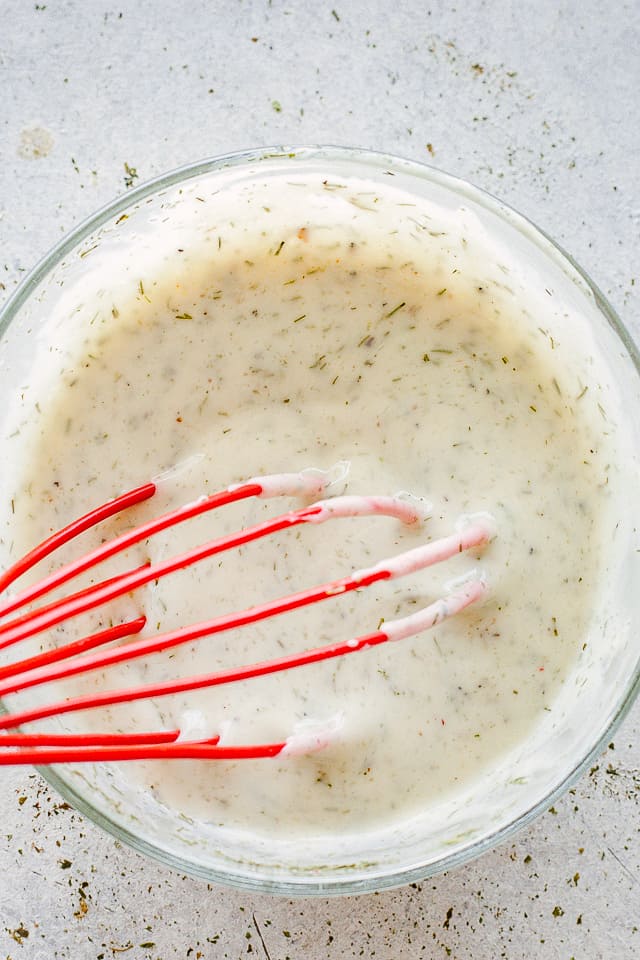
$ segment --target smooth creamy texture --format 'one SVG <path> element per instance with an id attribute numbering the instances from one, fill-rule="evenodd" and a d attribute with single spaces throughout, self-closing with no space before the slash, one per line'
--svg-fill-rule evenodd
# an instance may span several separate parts
<path id="1" fill-rule="evenodd" d="M 392 494 L 403 488 L 434 503 L 433 516 L 416 532 L 386 518 L 339 520 L 244 548 L 148 588 L 113 613 L 143 609 L 154 633 L 330 579 L 452 530 L 462 512 L 489 511 L 496 519 L 498 538 L 486 549 L 415 576 L 218 637 L 109 673 L 109 683 L 192 674 L 362 634 L 435 599 L 447 581 L 477 566 L 485 570 L 491 588 L 488 601 L 422 636 L 283 675 L 146 704 L 114 708 L 108 717 L 78 717 L 77 723 L 126 729 L 199 723 L 231 744 L 284 738 L 311 723 L 333 729 L 331 746 L 315 754 L 233 764 L 181 762 L 129 766 L 126 776 L 144 780 L 157 798 L 186 815 L 263 835 L 347 833 L 415 816 L 440 798 L 462 790 L 530 734 L 574 666 L 597 600 L 600 550 L 611 492 L 606 483 L 612 441 L 604 436 L 597 390 L 589 389 L 571 343 L 548 334 L 544 286 L 527 295 L 506 251 L 494 250 L 470 213 L 422 208 L 404 194 L 363 182 L 310 184 L 292 176 L 237 189 L 229 201 L 197 189 L 207 213 L 189 196 L 193 217 L 164 251 L 149 244 L 80 305 L 87 317 L 86 340 L 62 345 L 56 383 L 26 431 L 33 450 L 16 488 L 17 534 L 24 547 L 90 506 L 166 470 L 159 495 L 135 514 L 141 518 L 253 475 L 351 461 L 350 474 L 337 492 Z M 156 559 L 192 543 L 297 505 L 293 500 L 238 505 L 158 539 L 136 555 Z M 105 682 L 94 676 L 67 686 L 75 693 Z"/>

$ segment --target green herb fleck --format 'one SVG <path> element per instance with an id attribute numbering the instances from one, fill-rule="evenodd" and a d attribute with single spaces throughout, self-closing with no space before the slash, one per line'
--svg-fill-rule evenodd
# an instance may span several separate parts
<path id="1" fill-rule="evenodd" d="M 12 931 L 5 927 L 7 933 L 12 937 L 16 943 L 21 944 L 23 940 L 29 937 L 29 931 L 22 925 Z"/>
<path id="2" fill-rule="evenodd" d="M 135 181 L 139 176 L 136 168 L 131 166 L 125 161 L 124 165 L 125 175 L 124 179 L 126 188 L 132 187 Z"/>
<path id="3" fill-rule="evenodd" d="M 385 318 L 389 318 L 391 317 L 406 305 L 406 301 L 402 301 L 404 302 L 399 303 L 395 308 L 385 315 Z"/>

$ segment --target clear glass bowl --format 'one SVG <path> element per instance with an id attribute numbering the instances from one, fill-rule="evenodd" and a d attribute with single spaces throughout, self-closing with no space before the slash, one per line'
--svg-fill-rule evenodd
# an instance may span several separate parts
<path id="1" fill-rule="evenodd" d="M 79 770 L 43 768 L 40 772 L 70 803 L 119 839 L 183 872 L 243 888 L 288 895 L 354 894 L 402 885 L 461 864 L 506 839 L 548 807 L 593 762 L 627 712 L 640 687 L 640 653 L 637 638 L 640 596 L 639 554 L 631 549 L 637 517 L 632 508 L 621 520 L 623 533 L 609 595 L 610 615 L 590 641 L 570 684 L 565 684 L 548 722 L 541 723 L 517 752 L 510 753 L 463 808 L 450 807 L 446 828 L 422 836 L 397 830 L 369 838 L 348 864 L 328 849 L 325 861 L 301 866 L 262 857 L 259 849 L 227 848 L 213 827 L 182 820 L 114 777 L 108 767 L 92 766 Z M 604 357 L 623 409 L 633 412 L 628 424 L 630 450 L 640 451 L 640 362 L 637 347 L 598 289 L 571 259 L 529 221 L 499 201 L 467 183 L 420 164 L 377 153 L 334 147 L 306 147 L 248 151 L 191 164 L 143 185 L 105 207 L 64 238 L 31 273 L 5 306 L 0 317 L 0 408 L 6 410 L 29 379 L 36 343 L 53 308 L 71 290 L 70 312 L 94 250 L 101 249 L 117 268 L 118 257 L 135 256 L 136 231 L 179 203 L 181 185 L 218 176 L 222 190 L 230 175 L 235 181 L 282 169 L 324 174 L 329 179 L 354 176 L 383 184 L 392 175 L 396 186 L 453 210 L 467 208 L 529 268 L 535 271 L 555 293 L 557 323 L 568 310 L 577 317 L 591 348 Z M 628 504 L 634 504 L 638 472 L 636 460 L 628 465 Z M 0 449 L 10 458 L 10 420 L 0 432 Z"/>

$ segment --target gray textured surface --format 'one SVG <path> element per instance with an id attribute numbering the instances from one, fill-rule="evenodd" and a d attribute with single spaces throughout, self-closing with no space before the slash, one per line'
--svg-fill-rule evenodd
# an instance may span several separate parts
<path id="1" fill-rule="evenodd" d="M 330 142 L 382 149 L 429 162 L 471 180 L 511 203 L 553 235 L 589 271 L 640 340 L 640 280 L 637 257 L 640 241 L 640 58 L 640 6 L 635 2 L 602 4 L 595 0 L 525 3 L 473 0 L 457 4 L 372 0 L 248 0 L 124 3 L 113 8 L 96 0 L 61 0 L 39 4 L 0 0 L 0 296 L 6 298 L 24 273 L 64 232 L 129 185 L 191 160 L 244 147 L 287 142 Z M 343 957 L 541 960 L 630 960 L 640 954 L 640 710 L 637 705 L 596 767 L 553 809 L 511 843 L 446 876 L 383 895 L 331 901 L 287 901 L 229 891 L 175 874 L 121 847 L 65 806 L 31 770 L 3 772 L 0 778 L 0 958 L 141 958 L 334 958 Z"/>

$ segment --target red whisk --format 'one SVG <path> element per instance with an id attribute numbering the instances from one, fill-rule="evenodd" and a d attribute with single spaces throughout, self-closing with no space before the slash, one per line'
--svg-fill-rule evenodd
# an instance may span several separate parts
<path id="1" fill-rule="evenodd" d="M 241 759 L 308 751 L 324 746 L 332 734 L 328 729 L 295 733 L 282 742 L 236 746 L 221 746 L 219 736 L 196 740 L 180 729 L 141 733 L 81 734 L 12 733 L 27 723 L 72 712 L 221 685 L 303 666 L 418 634 L 464 609 L 485 594 L 485 580 L 474 573 L 453 585 L 446 595 L 411 615 L 384 623 L 376 631 L 343 641 L 270 660 L 196 676 L 79 696 L 0 716 L 0 764 L 10 764 L 176 758 Z M 149 583 L 217 554 L 295 526 L 345 517 L 384 515 L 412 525 L 422 519 L 415 499 L 400 495 L 394 497 L 335 496 L 213 540 L 167 560 L 142 565 L 50 602 L 34 606 L 34 602 L 92 567 L 163 530 L 224 505 L 253 497 L 315 496 L 333 482 L 330 473 L 308 469 L 300 473 L 258 477 L 189 503 L 116 537 L 27 588 L 0 601 L 0 650 L 11 646 Z M 0 667 L 0 697 L 144 656 L 349 592 L 424 569 L 466 550 L 484 546 L 493 536 L 493 521 L 487 513 L 468 516 L 452 535 L 414 548 L 342 578 L 251 607 L 154 636 L 136 637 L 147 623 L 144 615 Z M 0 576 L 0 593 L 6 592 L 23 573 L 79 534 L 153 496 L 158 488 L 152 481 L 126 493 L 88 513 L 44 541 Z M 96 649 L 126 637 L 134 638 L 125 644 L 103 650 Z"/>

